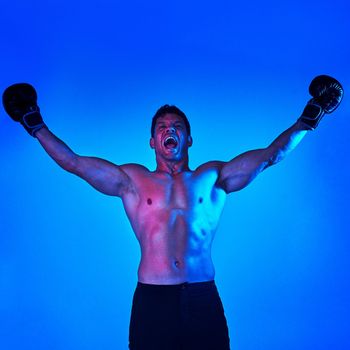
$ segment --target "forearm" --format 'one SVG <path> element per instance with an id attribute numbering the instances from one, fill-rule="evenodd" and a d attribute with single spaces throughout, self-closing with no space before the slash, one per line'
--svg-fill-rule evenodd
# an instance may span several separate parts
<path id="1" fill-rule="evenodd" d="M 36 137 L 44 149 L 51 158 L 61 167 L 65 170 L 70 171 L 68 172 L 73 172 L 76 166 L 77 159 L 77 155 L 61 140 L 53 134 L 50 130 L 45 127 L 36 132 Z"/>
<path id="2" fill-rule="evenodd" d="M 275 139 L 266 149 L 268 153 L 269 161 L 269 165 L 275 164 L 284 159 L 288 154 L 294 150 L 304 137 L 308 130 L 306 125 L 302 121 L 298 121 L 286 130 Z"/>

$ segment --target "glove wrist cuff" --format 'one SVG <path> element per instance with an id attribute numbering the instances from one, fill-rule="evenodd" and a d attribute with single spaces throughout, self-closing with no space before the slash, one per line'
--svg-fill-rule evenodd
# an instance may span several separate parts
<path id="1" fill-rule="evenodd" d="M 297 121 L 301 121 L 309 127 L 309 130 L 314 130 L 318 125 L 324 115 L 324 111 L 321 106 L 317 104 L 312 100 L 310 100 L 303 110 L 302 114 Z"/>
<path id="2" fill-rule="evenodd" d="M 31 136 L 35 137 L 35 133 L 42 128 L 46 126 L 39 111 L 38 110 L 36 111 L 32 111 L 25 114 L 22 118 L 21 123 L 25 129 Z"/>

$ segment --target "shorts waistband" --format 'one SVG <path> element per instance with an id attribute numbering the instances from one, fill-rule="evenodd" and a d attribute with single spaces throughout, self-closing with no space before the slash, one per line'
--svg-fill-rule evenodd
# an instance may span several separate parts
<path id="1" fill-rule="evenodd" d="M 149 290 L 171 290 L 192 289 L 199 289 L 207 287 L 214 286 L 215 285 L 215 281 L 213 280 L 209 280 L 211 281 L 195 282 L 185 282 L 178 284 L 148 284 L 140 282 L 137 283 L 137 287 L 138 289 Z"/>

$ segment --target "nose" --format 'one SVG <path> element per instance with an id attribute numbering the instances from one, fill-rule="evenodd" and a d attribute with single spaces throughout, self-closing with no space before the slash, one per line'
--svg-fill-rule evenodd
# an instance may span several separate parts
<path id="1" fill-rule="evenodd" d="M 169 133 L 175 133 L 176 129 L 174 128 L 176 127 L 171 126 L 167 127 L 166 132 Z"/>

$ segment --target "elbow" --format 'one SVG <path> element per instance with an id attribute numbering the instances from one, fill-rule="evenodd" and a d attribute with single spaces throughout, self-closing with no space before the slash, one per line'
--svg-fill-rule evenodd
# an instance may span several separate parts
<path id="1" fill-rule="evenodd" d="M 268 152 L 267 162 L 266 163 L 265 169 L 280 162 L 281 161 L 285 158 L 285 153 L 280 150 L 276 150 L 278 151 Z"/>
<path id="2" fill-rule="evenodd" d="M 280 162 L 283 158 L 279 155 L 274 155 L 276 156 L 271 157 L 268 162 L 268 164 L 267 162 L 268 166 L 271 166 L 276 164 Z"/>
<path id="3" fill-rule="evenodd" d="M 79 165 L 79 156 L 75 155 L 71 156 L 63 161 L 62 160 L 62 164 L 61 164 L 63 169 L 71 173 L 77 174 L 78 173 Z"/>

